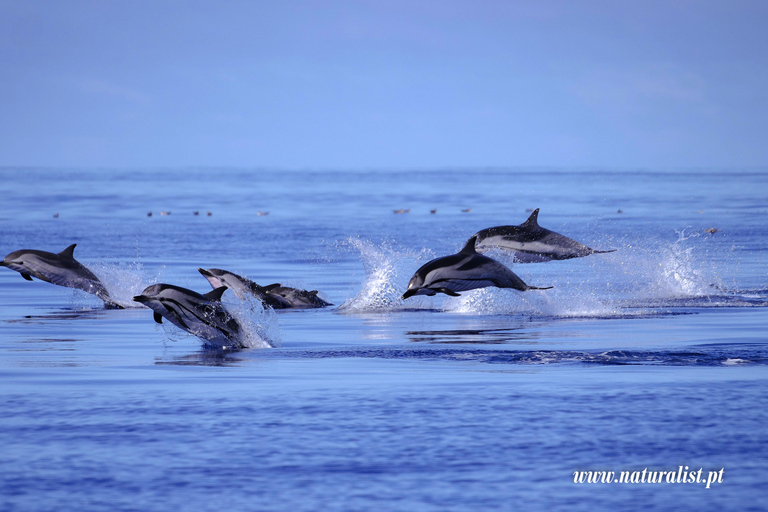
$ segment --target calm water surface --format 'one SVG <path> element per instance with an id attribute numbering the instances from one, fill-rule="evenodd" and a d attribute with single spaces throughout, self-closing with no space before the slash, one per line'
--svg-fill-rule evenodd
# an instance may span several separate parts
<path id="1" fill-rule="evenodd" d="M 765 481 L 768 476 L 768 265 L 768 170 L 638 171 L 527 169 L 414 172 L 313 172 L 221 169 L 89 170 L 1 169 L 0 256 L 24 248 L 57 252 L 77 242 L 76 256 L 102 279 L 114 297 L 127 303 L 147 285 L 165 281 L 204 292 L 211 288 L 195 269 L 217 267 L 243 274 L 262 284 L 275 282 L 317 290 L 335 306 L 321 310 L 270 312 L 225 294 L 225 302 L 254 334 L 275 347 L 224 353 L 202 350 L 200 340 L 169 325 L 156 325 L 148 309 L 104 310 L 97 298 L 0 270 L 0 437 L 0 509 L 10 511 L 113 510 L 429 510 L 765 510 Z M 540 224 L 596 248 L 618 251 L 567 261 L 513 265 L 508 255 L 493 253 L 531 285 L 555 287 L 546 291 L 476 290 L 457 297 L 399 299 L 415 269 L 430 259 L 456 252 L 473 232 L 490 226 L 521 223 L 538 206 Z M 681 466 L 704 472 L 725 468 L 723 481 L 706 489 L 704 484 L 575 484 L 574 471 L 676 470 Z"/>

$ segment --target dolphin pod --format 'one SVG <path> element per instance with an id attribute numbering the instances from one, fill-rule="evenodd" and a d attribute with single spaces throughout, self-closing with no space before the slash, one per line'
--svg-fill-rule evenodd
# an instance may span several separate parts
<path id="1" fill-rule="evenodd" d="M 434 259 L 418 269 L 410 280 L 402 299 L 420 295 L 432 296 L 441 293 L 451 296 L 459 296 L 459 292 L 488 287 L 508 288 L 520 291 L 551 289 L 528 285 L 506 266 L 480 253 L 484 250 L 494 248 L 514 252 L 516 262 L 535 262 L 567 259 L 614 251 L 596 250 L 538 225 L 538 208 L 525 222 L 517 226 L 501 226 L 483 229 L 472 236 L 458 253 Z M 318 297 L 318 292 L 286 287 L 278 283 L 261 286 L 246 278 L 225 270 L 197 268 L 213 288 L 211 292 L 202 294 L 175 285 L 160 283 L 149 286 L 132 300 L 153 310 L 155 322 L 162 323 L 163 317 L 176 326 L 204 340 L 206 348 L 227 349 L 247 348 L 243 328 L 221 303 L 222 294 L 229 288 L 240 300 L 250 295 L 259 299 L 265 307 L 276 309 L 301 308 L 320 308 L 333 305 Z M 124 308 L 109 293 L 96 276 L 73 257 L 75 243 L 58 253 L 24 249 L 12 252 L 3 259 L 0 264 L 20 273 L 24 279 L 30 280 L 34 277 L 53 284 L 82 290 L 97 296 L 104 302 L 105 308 Z"/>
<path id="2" fill-rule="evenodd" d="M 482 251 L 487 249 L 496 248 L 513 252 L 515 256 L 515 261 L 521 263 L 527 263 L 569 259 L 586 256 L 593 254 L 614 252 L 616 250 L 595 250 L 572 239 L 542 227 L 538 223 L 539 208 L 536 208 L 525 222 L 516 226 L 500 226 L 483 229 L 475 234 L 477 250 Z"/>

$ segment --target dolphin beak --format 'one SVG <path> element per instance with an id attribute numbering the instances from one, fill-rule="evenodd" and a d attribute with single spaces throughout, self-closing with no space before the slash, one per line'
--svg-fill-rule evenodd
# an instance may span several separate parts
<path id="1" fill-rule="evenodd" d="M 404 300 L 416 294 L 418 290 L 418 288 L 413 288 L 406 290 L 406 292 L 402 295 L 402 299 Z"/>
<path id="2" fill-rule="evenodd" d="M 208 277 L 212 277 L 212 274 L 205 269 L 201 268 L 198 268 L 198 270 L 203 276 Z"/>
<path id="3" fill-rule="evenodd" d="M 132 300 L 138 302 L 143 303 L 148 301 L 149 299 L 150 298 L 144 295 L 137 295 L 139 296 L 134 296 Z"/>

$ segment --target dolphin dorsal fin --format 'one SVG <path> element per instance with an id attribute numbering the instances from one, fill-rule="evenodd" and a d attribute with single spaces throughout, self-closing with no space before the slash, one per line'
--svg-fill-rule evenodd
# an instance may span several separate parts
<path id="1" fill-rule="evenodd" d="M 275 283 L 264 286 L 263 289 L 268 292 L 274 289 L 283 286 L 279 283 Z"/>
<path id="2" fill-rule="evenodd" d="M 212 301 L 220 301 L 223 294 L 228 288 L 225 286 L 221 286 L 205 294 L 203 296 Z"/>
<path id="3" fill-rule="evenodd" d="M 539 208 L 536 208 L 531 214 L 527 220 L 522 224 L 523 226 L 532 227 L 539 227 L 538 224 L 537 220 L 539 211 Z"/>
<path id="4" fill-rule="evenodd" d="M 469 255 L 476 254 L 475 243 L 476 243 L 477 235 L 474 235 L 467 241 L 464 247 L 460 252 L 460 254 Z"/>
<path id="5" fill-rule="evenodd" d="M 77 244 L 72 244 L 58 254 L 62 257 L 65 258 L 74 259 L 74 250 Z"/>

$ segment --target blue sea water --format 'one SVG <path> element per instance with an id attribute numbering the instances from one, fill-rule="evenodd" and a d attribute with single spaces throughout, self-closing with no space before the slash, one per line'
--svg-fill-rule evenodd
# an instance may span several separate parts
<path id="1" fill-rule="evenodd" d="M 105 310 L 94 296 L 38 281 L 31 283 L 0 267 L 0 509 L 6 511 L 119 510 L 425 510 L 764 510 L 768 471 L 768 170 L 453 169 L 429 171 L 298 171 L 267 169 L 77 169 L 1 168 L 0 256 L 22 248 L 57 252 L 76 242 L 75 256 L 101 278 L 114 297 L 126 303 L 148 285 L 163 281 L 205 292 L 211 289 L 196 268 L 222 267 L 264 284 L 276 282 L 316 290 L 335 306 L 318 310 L 267 312 L 226 294 L 224 301 L 260 342 L 251 349 L 225 353 L 203 350 L 200 340 L 168 324 L 156 325 L 149 309 Z M 524 222 L 532 208 L 540 208 L 539 224 L 593 247 L 617 252 L 548 263 L 519 264 L 499 251 L 491 253 L 533 286 L 554 286 L 551 290 L 522 292 L 489 288 L 448 296 L 400 298 L 414 270 L 432 258 L 454 253 L 480 228 Z M 573 483 L 576 471 L 677 471 L 680 466 L 704 472 L 723 469 L 723 480 L 706 488 L 704 483 Z"/>

